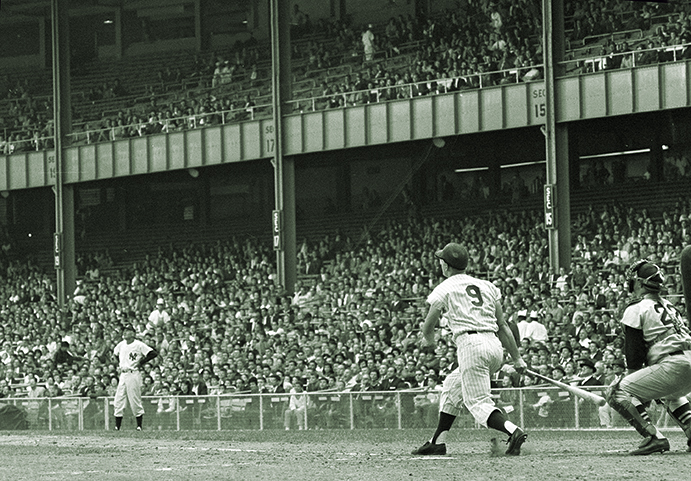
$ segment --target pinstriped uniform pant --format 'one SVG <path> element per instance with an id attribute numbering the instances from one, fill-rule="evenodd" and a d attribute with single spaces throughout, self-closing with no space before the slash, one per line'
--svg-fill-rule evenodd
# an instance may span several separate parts
<path id="1" fill-rule="evenodd" d="M 135 417 L 137 417 L 144 414 L 141 391 L 142 385 L 142 373 L 138 371 L 136 372 L 124 372 L 120 374 L 119 383 L 115 394 L 114 403 L 114 417 L 122 417 L 124 413 L 127 400 Z"/>
<path id="2" fill-rule="evenodd" d="M 446 413 L 457 416 L 462 413 L 464 404 L 478 423 L 486 427 L 489 416 L 496 408 L 491 396 L 491 376 L 501 368 L 503 361 L 503 348 L 497 336 L 493 333 L 462 334 L 456 338 L 457 352 L 459 367 L 447 376 L 443 383 L 442 392 L 440 398 L 440 410 Z"/>

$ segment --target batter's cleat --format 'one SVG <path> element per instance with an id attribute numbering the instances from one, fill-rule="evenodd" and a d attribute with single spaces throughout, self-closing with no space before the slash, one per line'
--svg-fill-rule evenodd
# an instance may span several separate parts
<path id="1" fill-rule="evenodd" d="M 664 438 L 651 437 L 646 439 L 647 443 L 643 446 L 631 452 L 630 451 L 630 455 L 647 455 L 657 453 L 662 453 L 670 450 L 670 445 L 668 439 Z"/>
<path id="2" fill-rule="evenodd" d="M 516 428 L 507 441 L 508 447 L 505 454 L 515 456 L 520 455 L 521 445 L 526 441 L 527 435 L 521 428 Z"/>
<path id="3" fill-rule="evenodd" d="M 645 446 L 652 440 L 652 436 L 648 435 L 650 436 L 647 436 L 639 443 L 638 448 L 639 449 Z"/>
<path id="4" fill-rule="evenodd" d="M 116 426 L 114 429 L 116 431 L 120 431 L 120 428 Z"/>
<path id="5" fill-rule="evenodd" d="M 433 444 L 428 441 L 422 446 L 412 451 L 412 455 L 446 455 L 446 444 Z"/>
<path id="6" fill-rule="evenodd" d="M 142 427 L 141 426 L 137 426 L 136 430 L 138 431 L 142 431 Z"/>

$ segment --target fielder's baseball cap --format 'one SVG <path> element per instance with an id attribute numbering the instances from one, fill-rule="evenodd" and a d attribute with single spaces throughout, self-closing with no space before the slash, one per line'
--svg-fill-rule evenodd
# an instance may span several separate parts
<path id="1" fill-rule="evenodd" d="M 435 256 L 445 261 L 450 266 L 459 270 L 465 270 L 468 262 L 468 253 L 466 248 L 456 243 L 448 243 L 444 248 L 435 252 Z"/>

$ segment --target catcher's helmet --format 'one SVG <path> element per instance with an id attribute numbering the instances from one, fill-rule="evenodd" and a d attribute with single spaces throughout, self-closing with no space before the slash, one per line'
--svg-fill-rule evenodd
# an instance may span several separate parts
<path id="1" fill-rule="evenodd" d="M 642 285 L 649 289 L 656 291 L 660 290 L 665 279 L 665 277 L 660 268 L 660 267 L 646 259 L 642 259 L 631 265 L 627 272 L 627 284 L 629 292 L 633 292 L 636 279 L 640 281 Z"/>

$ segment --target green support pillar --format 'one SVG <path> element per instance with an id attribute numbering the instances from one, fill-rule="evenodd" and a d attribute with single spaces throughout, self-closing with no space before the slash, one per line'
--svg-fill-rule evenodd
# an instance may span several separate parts
<path id="1" fill-rule="evenodd" d="M 273 111 L 275 146 L 275 152 L 272 161 L 274 168 L 275 212 L 274 217 L 274 246 L 277 257 L 277 271 L 281 284 L 289 295 L 293 293 L 297 276 L 295 194 L 295 182 L 294 159 L 284 157 L 283 150 L 282 106 L 291 98 L 292 86 L 290 39 L 290 10 L 292 2 L 271 0 L 270 8 L 271 26 Z"/>
<path id="2" fill-rule="evenodd" d="M 54 191 L 55 195 L 55 232 L 53 248 L 57 278 L 57 292 L 58 304 L 61 310 L 65 309 L 67 302 L 74 292 L 76 275 L 74 239 L 74 202 L 73 187 L 63 185 L 63 145 L 71 129 L 70 66 L 69 31 L 69 0 L 51 0 L 52 38 L 52 58 L 54 107 L 55 163 L 56 167 Z"/>
<path id="3" fill-rule="evenodd" d="M 564 59 L 565 50 L 564 39 L 564 17 L 563 0 L 543 0 L 543 47 L 546 102 L 546 122 L 543 132 L 546 138 L 546 184 L 552 187 L 552 203 L 548 206 L 546 198 L 545 211 L 546 220 L 549 207 L 553 216 L 553 228 L 548 228 L 550 267 L 557 273 L 560 267 L 569 268 L 571 261 L 570 189 L 569 176 L 569 144 L 568 127 L 564 124 L 556 124 L 556 112 L 559 107 L 556 103 L 555 86 L 555 78 L 562 74 L 563 67 L 558 63 Z"/>

